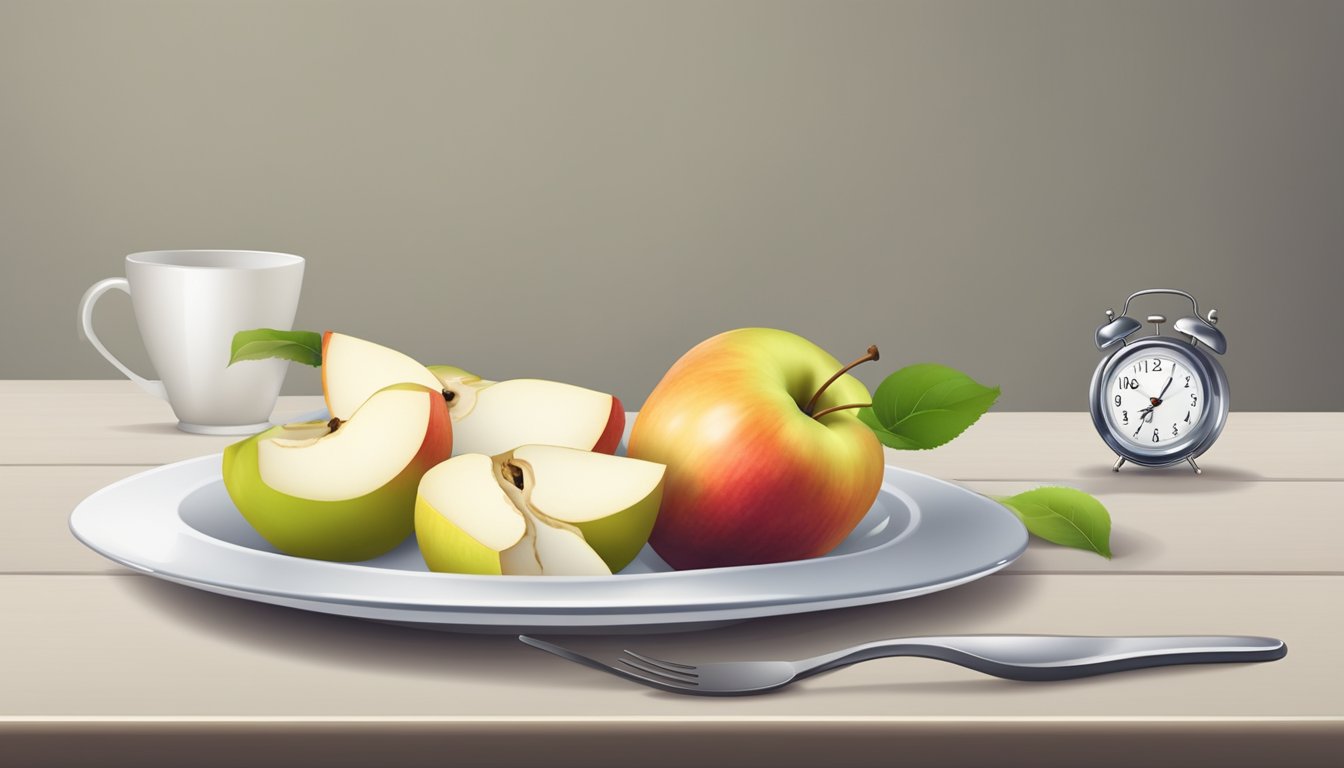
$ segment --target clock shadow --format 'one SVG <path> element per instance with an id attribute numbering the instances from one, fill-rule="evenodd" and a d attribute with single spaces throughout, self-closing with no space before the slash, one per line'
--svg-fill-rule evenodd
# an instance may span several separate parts
<path id="1" fill-rule="evenodd" d="M 1118 472 L 1112 471 L 1109 466 L 1099 465 L 1078 470 L 1078 475 L 1089 480 L 1085 490 L 1094 494 L 1203 494 L 1208 495 L 1237 492 L 1267 479 L 1259 474 L 1235 468 L 1201 465 L 1202 474 L 1196 475 L 1187 463 L 1169 467 L 1153 468 L 1127 464 Z"/>

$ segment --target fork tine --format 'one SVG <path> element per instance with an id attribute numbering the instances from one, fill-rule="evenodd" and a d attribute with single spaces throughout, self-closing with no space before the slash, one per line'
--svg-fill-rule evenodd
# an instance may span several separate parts
<path id="1" fill-rule="evenodd" d="M 693 692 L 695 688 L 680 681 L 670 682 L 606 664 L 563 647 L 525 635 L 518 635 L 519 640 L 526 644 L 573 662 L 582 665 L 661 690 L 683 694 Z"/>
<path id="2" fill-rule="evenodd" d="M 640 654 L 628 649 L 624 649 L 624 653 L 647 663 L 669 671 L 674 671 L 687 670 L 680 673 L 695 675 L 696 666 L 678 663 Z"/>
<path id="3" fill-rule="evenodd" d="M 699 685 L 698 681 L 689 678 L 673 676 L 675 673 L 666 672 L 650 666 L 646 666 L 636 660 L 621 657 L 617 659 L 619 663 L 653 676 L 657 679 L 670 685 L 695 687 Z"/>

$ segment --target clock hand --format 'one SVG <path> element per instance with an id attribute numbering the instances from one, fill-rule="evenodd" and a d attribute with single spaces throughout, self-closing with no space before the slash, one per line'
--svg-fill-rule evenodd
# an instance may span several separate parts
<path id="1" fill-rule="evenodd" d="M 1138 433 L 1142 430 L 1145 420 L 1151 419 L 1153 406 L 1150 406 L 1139 411 L 1140 415 L 1138 421 L 1140 423 L 1133 436 L 1137 437 Z"/>
<path id="2" fill-rule="evenodd" d="M 1163 403 L 1163 397 L 1174 379 L 1175 369 L 1175 363 L 1173 363 L 1171 372 L 1167 381 L 1159 395 L 1155 397 L 1149 396 L 1150 406 L 1143 410 L 1147 412 L 1147 418 L 1151 421 L 1152 415 L 1152 410 Z"/>
<path id="3" fill-rule="evenodd" d="M 1164 396 L 1166 391 L 1168 390 L 1174 378 L 1176 367 L 1176 363 L 1173 362 L 1171 374 L 1168 381 L 1157 398 L 1158 402 L 1154 405 L 1160 404 L 1161 400 Z"/>

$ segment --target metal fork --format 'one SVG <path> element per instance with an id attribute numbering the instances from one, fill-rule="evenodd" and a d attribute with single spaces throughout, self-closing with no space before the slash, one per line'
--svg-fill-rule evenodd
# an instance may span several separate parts
<path id="1" fill-rule="evenodd" d="M 868 660 L 897 656 L 923 657 L 945 661 L 997 677 L 1023 681 L 1061 680 L 1152 667 L 1201 663 L 1273 661 L 1286 656 L 1286 644 L 1274 638 L 1239 636 L 1153 636 L 1107 637 L 1034 635 L 979 635 L 912 637 L 877 641 L 797 661 L 756 661 L 722 662 L 695 665 L 669 661 L 626 650 L 617 661 L 624 666 L 614 666 L 536 638 L 520 634 L 520 641 L 574 662 L 665 691 L 692 695 L 723 696 L 757 694 L 776 690 L 803 678 Z"/>

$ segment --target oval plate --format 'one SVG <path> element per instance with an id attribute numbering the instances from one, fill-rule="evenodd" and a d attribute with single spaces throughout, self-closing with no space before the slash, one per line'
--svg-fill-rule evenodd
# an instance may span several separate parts
<path id="1" fill-rule="evenodd" d="M 833 609 L 909 598 L 965 584 L 1004 568 L 1024 552 L 1028 534 L 1013 513 L 986 497 L 929 476 L 887 465 L 879 498 L 852 534 L 828 556 L 767 565 L 673 571 L 647 546 L 630 566 L 612 577 L 482 576 L 428 572 L 412 536 L 392 553 L 361 563 L 337 563 L 293 557 L 277 552 L 246 523 L 223 489 L 220 453 L 151 469 L 103 488 L 80 503 L 70 517 L 71 530 L 81 542 L 111 560 L 162 579 L 221 594 L 318 612 L 457 631 L 488 632 L 659 632 L 689 630 L 760 617 Z M 635 416 L 628 413 L 626 439 Z"/>

